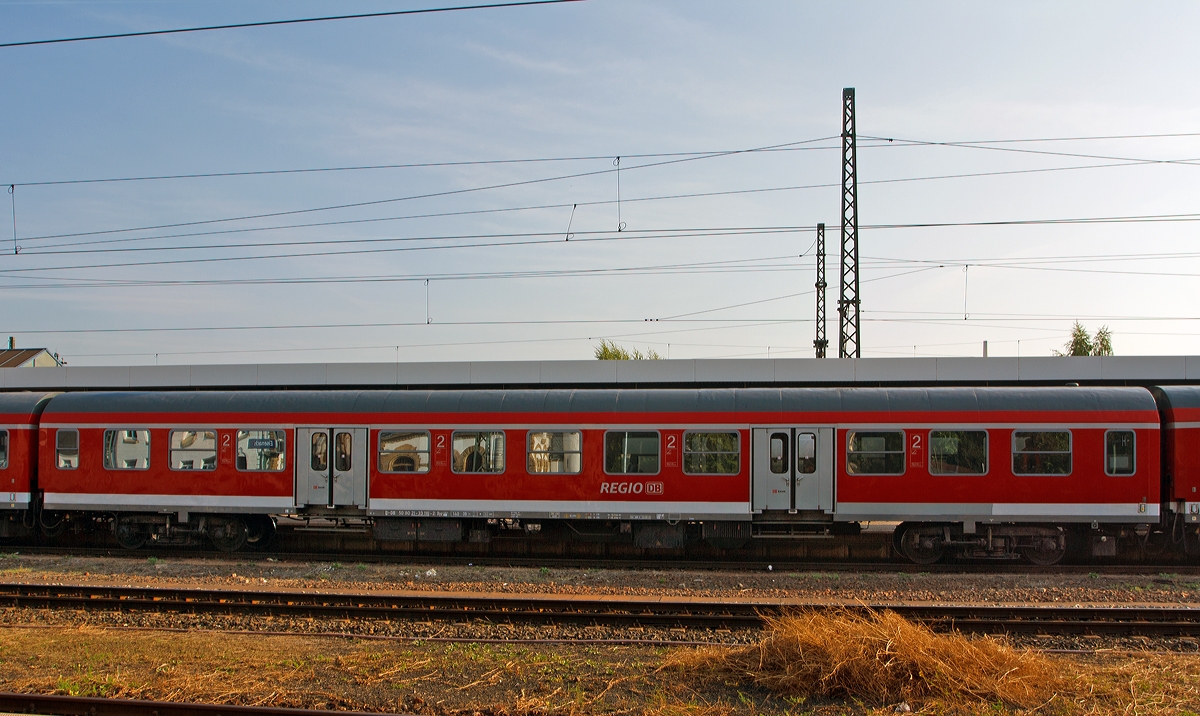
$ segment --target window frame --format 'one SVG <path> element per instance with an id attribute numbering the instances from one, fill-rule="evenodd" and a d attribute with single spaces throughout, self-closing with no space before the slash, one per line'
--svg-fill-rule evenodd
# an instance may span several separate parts
<path id="1" fill-rule="evenodd" d="M 102 469 L 113 471 L 145 471 L 150 469 L 152 458 L 152 430 L 148 428 L 135 428 L 131 430 L 127 428 L 104 428 L 103 445 L 106 454 L 102 454 Z M 125 445 L 139 445 L 135 435 L 139 432 L 147 432 L 146 449 L 146 467 L 129 467 L 116 465 L 116 446 L 118 441 Z M 114 450 L 113 454 L 114 462 L 111 466 L 107 464 L 107 450 L 108 434 L 110 433 L 118 433 L 114 440 Z M 126 436 L 128 432 L 133 432 L 135 437 L 131 443 Z"/>
<path id="2" fill-rule="evenodd" d="M 794 442 L 791 437 L 790 428 L 786 433 L 779 430 L 767 430 L 767 471 L 773 475 L 790 475 L 792 470 L 790 454 L 792 450 L 790 443 Z M 776 436 L 783 436 L 782 442 L 784 450 L 782 461 L 784 470 L 779 471 L 774 470 L 775 459 L 771 453 L 771 445 L 776 441 Z"/>
<path id="3" fill-rule="evenodd" d="M 0 460 L 0 471 L 8 468 L 10 463 L 11 443 L 11 432 L 7 429 L 0 429 L 0 432 L 3 436 L 4 447 L 2 460 Z"/>
<path id="4" fill-rule="evenodd" d="M 449 444 L 449 461 L 452 474 L 461 475 L 501 475 L 507 473 L 508 449 L 507 431 L 502 428 L 469 428 L 467 429 L 451 429 Z M 503 462 L 500 470 L 490 471 L 460 471 L 455 469 L 454 450 L 454 439 L 457 434 L 470 434 L 473 433 L 500 433 L 504 439 L 504 449 Z"/>
<path id="5" fill-rule="evenodd" d="M 234 469 L 239 472 L 273 474 L 287 472 L 287 450 L 286 446 L 287 438 L 287 429 L 283 428 L 233 428 L 234 438 Z M 279 433 L 283 435 L 284 447 L 282 454 L 283 459 L 281 467 L 277 470 L 261 469 L 255 469 L 248 467 L 248 459 L 246 468 L 237 467 L 237 451 L 241 433 L 248 433 L 252 432 L 268 432 Z"/>
<path id="6" fill-rule="evenodd" d="M 217 465 L 219 461 L 219 446 L 220 442 L 219 431 L 215 428 L 199 428 L 195 429 L 181 428 L 170 428 L 168 431 L 167 450 L 168 454 L 168 469 L 172 471 L 187 472 L 213 472 L 217 470 Z M 171 438 L 175 432 L 191 432 L 200 433 L 211 432 L 214 436 L 214 466 L 211 468 L 175 468 L 171 459 L 171 454 L 176 450 L 190 450 L 190 448 L 183 448 L 173 449 L 171 446 Z"/>
<path id="7" fill-rule="evenodd" d="M 1066 428 L 1057 429 L 1035 428 L 1028 429 L 1013 429 L 1010 438 L 1010 467 L 1012 474 L 1016 477 L 1068 477 L 1074 473 L 1074 445 L 1073 430 Z M 1070 456 L 1070 471 L 1063 473 L 1037 473 L 1017 472 L 1015 468 L 1015 462 L 1017 454 L 1038 454 L 1057 455 L 1066 454 Z M 1066 453 L 1058 452 L 1034 451 L 1016 451 L 1015 442 L 1017 433 L 1062 433 L 1063 431 L 1068 435 L 1068 449 Z"/>
<path id="8" fill-rule="evenodd" d="M 1123 478 L 1136 476 L 1137 472 L 1137 435 L 1136 430 L 1129 428 L 1107 428 L 1104 434 L 1104 467 L 1106 476 Z M 1109 472 L 1107 447 L 1108 449 L 1108 435 L 1115 432 L 1125 432 L 1130 433 L 1133 437 L 1131 462 L 1132 470 L 1128 473 L 1119 473 Z"/>
<path id="9" fill-rule="evenodd" d="M 641 475 L 651 476 L 661 474 L 663 466 L 662 431 L 657 429 L 605 429 L 602 445 L 602 452 L 603 474 L 614 476 Z M 607 466 L 607 436 L 611 433 L 637 433 L 635 432 L 650 433 L 655 433 L 657 441 L 657 453 L 658 461 L 657 470 L 652 473 L 648 473 L 637 472 L 633 473 L 625 472 L 609 472 Z M 682 446 L 680 446 L 680 451 L 682 454 Z"/>
<path id="10" fill-rule="evenodd" d="M 846 428 L 845 451 L 846 458 L 845 467 L 846 475 L 856 477 L 868 476 L 897 477 L 903 476 L 907 473 L 908 461 L 908 450 L 907 431 L 903 429 L 874 429 Z M 901 472 L 850 472 L 850 458 L 852 454 L 865 454 L 861 451 L 854 453 L 850 450 L 851 437 L 859 433 L 900 433 L 902 449 L 898 451 L 877 453 L 878 452 L 866 453 L 884 455 L 897 454 L 901 455 Z"/>
<path id="11" fill-rule="evenodd" d="M 795 472 L 794 474 L 798 477 L 818 474 L 819 470 L 820 435 L 819 428 L 801 428 L 796 430 L 792 446 L 795 454 L 790 466 Z M 802 435 L 811 435 L 813 438 L 813 470 L 809 472 L 803 472 L 800 468 L 800 461 L 801 459 L 799 445 L 799 440 Z M 784 473 L 772 473 L 775 474 L 786 474 Z"/>
<path id="12" fill-rule="evenodd" d="M 684 431 L 681 437 L 680 462 L 680 469 L 683 474 L 691 476 L 737 476 L 742 474 L 742 434 L 740 430 L 734 429 L 724 430 L 706 429 L 693 429 Z M 688 472 L 686 458 L 689 452 L 687 448 L 687 437 L 691 434 L 732 434 L 736 436 L 737 449 L 736 453 L 737 461 L 737 469 L 733 472 Z M 730 453 L 708 451 L 692 454 L 706 454 L 725 455 Z"/>
<path id="13" fill-rule="evenodd" d="M 927 471 L 930 476 L 947 477 L 959 476 L 972 478 L 985 477 L 990 473 L 991 464 L 990 443 L 990 431 L 985 428 L 964 429 L 957 427 L 943 427 L 941 428 L 931 428 L 927 433 L 926 439 L 928 443 L 927 450 L 928 455 L 927 464 Z M 985 470 L 981 473 L 933 472 L 933 432 L 982 432 L 985 436 Z"/>
<path id="14" fill-rule="evenodd" d="M 55 457 L 56 469 L 63 470 L 73 470 L 78 469 L 81 462 L 80 435 L 80 430 L 77 428 L 56 428 L 55 437 Z M 59 454 L 62 449 L 59 442 L 59 437 L 65 433 L 74 433 L 76 440 L 75 454 L 76 464 L 72 466 L 65 467 L 61 465 L 59 458 Z"/>
<path id="15" fill-rule="evenodd" d="M 433 463 L 433 443 L 431 431 L 418 429 L 390 428 L 379 428 L 376 437 L 376 453 L 375 470 L 382 475 L 405 475 L 428 474 L 432 471 Z M 426 468 L 409 471 L 386 471 L 382 469 L 381 462 L 385 453 L 382 446 L 382 437 L 384 433 L 398 433 L 423 434 L 427 441 L 427 449 L 423 452 L 427 455 Z M 412 454 L 411 452 L 399 451 L 386 451 L 386 454 Z"/>
<path id="16" fill-rule="evenodd" d="M 537 476 L 546 475 L 579 475 L 583 473 L 584 451 L 584 429 L 575 427 L 569 428 L 531 428 L 526 431 L 525 442 L 526 452 L 525 469 L 528 474 Z M 573 433 L 579 433 L 579 451 L 561 451 L 564 455 L 577 453 L 579 457 L 579 470 L 570 472 L 535 472 L 529 469 L 529 459 L 533 451 L 530 444 L 531 438 L 534 433 Z M 553 454 L 553 451 L 535 451 L 541 454 Z"/>

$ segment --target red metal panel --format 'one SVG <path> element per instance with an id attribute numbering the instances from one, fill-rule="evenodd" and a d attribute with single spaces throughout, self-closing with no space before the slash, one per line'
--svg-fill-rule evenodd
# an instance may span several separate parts
<path id="1" fill-rule="evenodd" d="M 376 460 L 372 460 L 369 496 L 373 499 L 539 500 L 569 502 L 619 499 L 625 501 L 749 502 L 749 430 L 741 430 L 742 458 L 739 473 L 734 475 L 685 475 L 679 457 L 682 430 L 662 431 L 660 470 L 657 474 L 608 475 L 604 470 L 604 429 L 582 430 L 582 464 L 580 474 L 528 473 L 527 468 L 527 431 L 522 428 L 505 431 L 507 459 L 504 473 L 454 474 L 449 458 L 439 463 L 436 454 L 440 436 L 448 446 L 452 430 L 430 430 L 436 457 L 429 473 L 381 473 Z M 665 456 L 670 436 L 675 438 L 676 458 L 670 466 Z M 641 491 L 622 491 L 620 485 L 642 484 Z M 372 451 L 378 443 L 378 430 L 371 432 Z M 463 425 L 487 429 L 487 422 Z M 545 424 L 541 422 L 532 422 L 531 427 Z M 410 419 L 405 425 L 420 424 Z"/>
<path id="2" fill-rule="evenodd" d="M 1017 475 L 1013 473 L 1011 444 L 1013 428 L 988 428 L 988 434 L 988 471 L 986 475 L 931 475 L 925 459 L 914 465 L 910 458 L 904 475 L 872 476 L 847 474 L 845 462 L 845 431 L 838 431 L 837 499 L 844 502 L 939 503 L 1103 503 L 1114 504 L 1145 503 L 1155 504 L 1160 501 L 1160 465 L 1159 430 L 1152 428 L 1136 428 L 1136 468 L 1133 476 L 1106 476 L 1104 466 L 1104 427 L 1072 428 L 1072 472 L 1064 476 Z M 910 449 L 914 434 L 927 436 L 927 430 L 907 430 Z M 1027 427 L 1037 430 L 1038 424 L 1031 421 Z"/>
<path id="3" fill-rule="evenodd" d="M 216 470 L 169 470 L 169 428 L 151 429 L 151 449 L 150 468 L 143 470 L 110 470 L 103 467 L 103 428 L 91 428 L 84 426 L 79 428 L 79 467 L 72 470 L 57 469 L 55 450 L 55 434 L 58 428 L 42 427 L 40 441 L 39 486 L 44 492 L 87 494 L 290 497 L 293 493 L 294 433 L 288 429 L 285 470 L 278 472 L 250 472 L 237 470 L 233 460 L 227 459 L 226 444 L 230 445 L 228 456 L 232 456 L 232 447 L 236 442 L 236 428 L 218 428 L 219 459 Z M 185 418 L 179 421 L 179 429 L 212 425 Z M 111 421 L 129 428 L 138 428 L 139 423 L 131 421 Z"/>

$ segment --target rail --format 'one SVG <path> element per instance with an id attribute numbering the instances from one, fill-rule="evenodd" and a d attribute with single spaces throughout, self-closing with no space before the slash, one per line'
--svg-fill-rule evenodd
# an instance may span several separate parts
<path id="1" fill-rule="evenodd" d="M 0 692 L 0 711 L 8 713 L 20 713 L 62 716 L 327 716 L 333 712 L 341 716 L 368 716 L 363 712 L 317 710 L 200 703 L 172 702 L 93 697 L 86 697 Z"/>
<path id="2" fill-rule="evenodd" d="M 464 621 L 558 625 L 644 626 L 709 629 L 754 629 L 763 627 L 769 616 L 805 609 L 889 610 L 938 630 L 955 630 L 971 633 L 1022 633 L 1166 636 L 1200 636 L 1200 607 L 1156 606 L 1078 606 L 915 603 L 853 603 L 768 599 L 740 599 L 587 595 L 414 592 L 369 593 L 325 591 L 169 588 L 159 587 L 4 583 L 0 585 L 0 606 L 58 610 L 87 610 L 371 620 Z"/>

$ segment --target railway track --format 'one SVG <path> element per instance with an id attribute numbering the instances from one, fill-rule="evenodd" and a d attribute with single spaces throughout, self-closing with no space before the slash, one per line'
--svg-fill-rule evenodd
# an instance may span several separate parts
<path id="1" fill-rule="evenodd" d="M 938 630 L 955 630 L 971 633 L 1011 633 L 1164 636 L 1200 636 L 1200 608 L 1133 606 L 1127 607 L 904 603 L 854 604 L 787 600 L 465 593 L 361 593 L 197 589 L 119 586 L 21 584 L 0 584 L 0 606 L 81 611 L 153 612 L 359 620 L 445 621 L 556 625 L 640 626 L 693 629 L 757 629 L 764 626 L 768 616 L 803 609 L 889 610 Z"/>
<path id="2" fill-rule="evenodd" d="M 343 551 L 317 552 L 270 551 L 236 554 L 185 547 L 165 547 L 147 548 L 133 552 L 116 547 L 68 547 L 32 545 L 11 545 L 0 550 L 9 554 L 110 558 L 127 558 L 141 562 L 150 557 L 177 559 L 197 559 L 236 563 L 249 561 L 326 562 L 385 564 L 459 565 L 577 569 L 691 570 L 745 572 L 786 572 L 809 571 L 832 572 L 962 574 L 1112 574 L 1153 576 L 1162 574 L 1200 576 L 1200 565 L 1177 562 L 1147 563 L 1122 562 L 1041 566 L 1018 562 L 969 561 L 918 565 L 898 560 L 796 560 L 790 559 L 725 561 L 709 559 L 619 559 L 608 557 L 570 557 L 506 555 L 483 556 L 429 553 L 392 553 Z"/>
<path id="3" fill-rule="evenodd" d="M 157 701 L 0 692 L 0 711 L 11 713 L 39 714 L 61 716 L 324 716 L 335 713 L 339 716 L 368 716 L 363 712 L 317 710 L 213 704 Z"/>

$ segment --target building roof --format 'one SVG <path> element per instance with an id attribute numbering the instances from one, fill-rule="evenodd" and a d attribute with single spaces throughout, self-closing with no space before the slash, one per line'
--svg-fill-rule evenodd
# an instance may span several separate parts
<path id="1" fill-rule="evenodd" d="M 0 368 L 39 367 L 61 367 L 60 361 L 45 348 L 28 348 L 26 349 L 12 349 L 0 350 Z"/>
<path id="2" fill-rule="evenodd" d="M 1200 356 L 1123 356 L 1115 357 L 995 357 L 921 358 L 598 361 L 528 361 L 393 363 L 235 364 L 229 365 L 16 368 L 0 371 L 0 390 L 181 390 L 360 389 L 599 388 L 795 387 L 1053 385 L 1200 385 Z"/>

